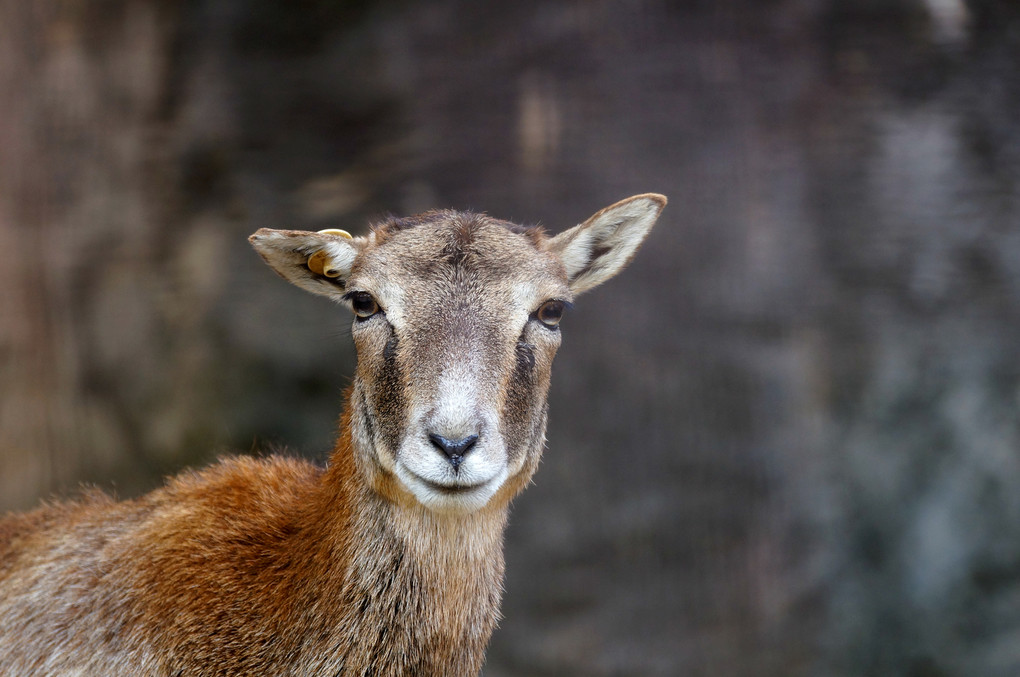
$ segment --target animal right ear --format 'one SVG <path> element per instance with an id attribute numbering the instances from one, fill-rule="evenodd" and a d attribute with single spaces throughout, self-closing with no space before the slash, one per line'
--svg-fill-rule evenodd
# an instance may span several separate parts
<path id="1" fill-rule="evenodd" d="M 352 238 L 346 231 L 330 230 L 315 232 L 262 228 L 249 237 L 249 241 L 270 267 L 286 280 L 307 291 L 328 297 L 339 302 L 345 293 L 345 286 L 355 259 L 364 244 L 364 238 Z"/>
<path id="2" fill-rule="evenodd" d="M 651 229 L 667 202 L 666 196 L 649 193 L 634 196 L 616 203 L 598 212 L 583 223 L 559 234 L 548 241 L 547 249 L 558 256 L 564 265 L 571 291 L 576 295 L 599 284 L 616 274 L 625 267 Z"/>

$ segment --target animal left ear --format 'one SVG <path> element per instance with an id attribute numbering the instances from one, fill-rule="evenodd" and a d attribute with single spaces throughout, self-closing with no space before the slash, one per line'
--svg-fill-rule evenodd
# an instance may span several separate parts
<path id="1" fill-rule="evenodd" d="M 650 193 L 630 197 L 603 209 L 581 224 L 559 234 L 548 241 L 547 249 L 558 256 L 566 268 L 570 290 L 575 294 L 591 289 L 616 274 L 626 266 L 655 223 L 667 202 L 667 197 L 658 194 Z"/>
<path id="2" fill-rule="evenodd" d="M 365 237 L 354 238 L 346 231 L 335 229 L 313 232 L 262 228 L 249 237 L 249 241 L 266 262 L 281 276 L 295 285 L 313 293 L 326 296 L 336 301 L 341 301 L 345 293 L 346 281 L 350 274 L 355 258 L 365 244 Z"/>

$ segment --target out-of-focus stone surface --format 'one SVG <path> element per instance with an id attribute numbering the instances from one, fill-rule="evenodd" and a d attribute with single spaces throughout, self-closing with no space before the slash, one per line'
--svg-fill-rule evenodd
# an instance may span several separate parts
<path id="1" fill-rule="evenodd" d="M 245 236 L 261 226 L 363 229 L 371 219 L 437 207 L 472 208 L 560 231 L 616 199 L 647 190 L 666 193 L 671 203 L 630 270 L 579 300 L 564 324 L 564 344 L 554 369 L 548 451 L 534 486 L 516 502 L 508 535 L 505 619 L 490 648 L 485 675 L 809 675 L 1010 676 L 1020 673 L 1020 158 L 1020 17 L 1010 3 L 975 0 L 563 3 L 199 1 L 121 0 L 103 3 L 6 3 L 0 14 L 0 508 L 23 508 L 87 479 L 127 496 L 158 484 L 161 475 L 225 452 L 281 445 L 318 459 L 326 453 L 353 359 L 344 312 L 284 284 L 247 248 Z"/>

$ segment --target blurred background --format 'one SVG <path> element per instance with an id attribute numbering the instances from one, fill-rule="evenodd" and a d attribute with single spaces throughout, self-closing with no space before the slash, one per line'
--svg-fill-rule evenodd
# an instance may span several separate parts
<path id="1" fill-rule="evenodd" d="M 88 482 L 126 498 L 160 485 L 163 476 L 222 455 L 284 446 L 313 459 L 326 457 L 354 360 L 346 312 L 280 281 L 250 249 L 245 237 L 259 227 L 366 229 L 371 220 L 438 207 L 472 209 L 557 231 L 632 193 L 668 194 L 671 204 L 629 270 L 575 304 L 554 371 L 548 449 L 534 485 L 515 504 L 508 534 L 505 618 L 489 650 L 485 676 L 1017 676 L 1020 668 L 1020 6 L 1007 0 L 766 0 L 518 2 L 318 0 L 7 0 L 0 2 L 0 509 L 24 509 Z"/>

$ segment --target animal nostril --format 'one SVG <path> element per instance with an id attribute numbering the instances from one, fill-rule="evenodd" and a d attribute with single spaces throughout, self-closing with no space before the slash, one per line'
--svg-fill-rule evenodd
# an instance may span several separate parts
<path id="1" fill-rule="evenodd" d="M 455 470 L 459 467 L 467 453 L 474 447 L 478 439 L 478 434 L 470 435 L 459 440 L 451 440 L 431 432 L 428 436 L 431 443 L 446 456 L 448 460 Z"/>

